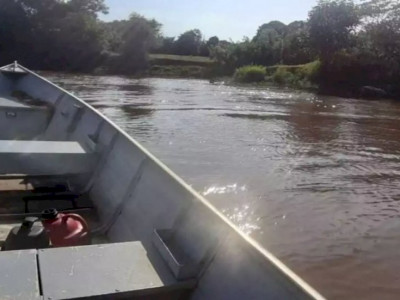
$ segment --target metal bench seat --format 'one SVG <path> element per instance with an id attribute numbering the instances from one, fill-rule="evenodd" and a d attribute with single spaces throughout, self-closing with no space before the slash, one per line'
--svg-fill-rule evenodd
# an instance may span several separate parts
<path id="1" fill-rule="evenodd" d="M 130 242 L 120 243 L 49 249 L 38 249 L 38 260 L 42 287 L 44 299 L 84 299 L 88 298 L 95 299 L 105 297 L 112 299 L 119 297 L 123 299 L 130 299 L 146 295 L 156 295 L 168 291 L 189 289 L 193 287 L 193 281 L 186 281 L 178 282 L 172 276 L 168 279 L 160 277 L 141 242 Z"/>
<path id="2" fill-rule="evenodd" d="M 91 153 L 87 153 L 79 143 L 74 141 L 26 141 L 0 140 L 0 174 L 22 174 L 32 176 L 39 176 L 43 175 L 50 176 L 81 174 L 90 172 L 94 165 L 94 155 Z"/>
<path id="3" fill-rule="evenodd" d="M 0 95 L 0 107 L 3 108 L 17 108 L 34 109 L 29 106 L 21 102 L 20 102 L 9 96 L 4 95 Z"/>
<path id="4" fill-rule="evenodd" d="M 42 299 L 40 295 L 39 280 L 37 269 L 37 250 L 33 249 L 30 250 L 4 251 L 0 252 L 0 285 L 1 299 L 30 300 Z"/>
<path id="5" fill-rule="evenodd" d="M 194 289 L 195 280 L 178 281 L 171 275 L 165 276 L 164 272 L 160 272 L 160 269 L 167 267 L 162 265 L 152 265 L 156 262 L 150 258 L 145 248 L 140 241 L 72 247 L 41 249 L 37 250 L 7 251 L 0 251 L 0 289 L 2 298 L 27 300 L 46 299 L 151 299 L 177 299 Z"/>

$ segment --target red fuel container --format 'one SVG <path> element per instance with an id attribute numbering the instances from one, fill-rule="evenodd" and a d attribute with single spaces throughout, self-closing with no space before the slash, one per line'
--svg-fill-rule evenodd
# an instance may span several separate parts
<path id="1" fill-rule="evenodd" d="M 70 214 L 58 213 L 56 209 L 49 209 L 42 212 L 42 223 L 48 234 L 53 247 L 63 247 L 85 245 L 90 243 L 89 235 L 89 229 L 87 224 L 84 218 L 77 214 Z"/>

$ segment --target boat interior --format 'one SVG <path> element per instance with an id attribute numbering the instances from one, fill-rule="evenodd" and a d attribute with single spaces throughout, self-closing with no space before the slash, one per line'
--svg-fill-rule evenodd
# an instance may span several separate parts
<path id="1" fill-rule="evenodd" d="M 0 298 L 19 299 L 253 299 L 319 298 L 318 294 L 270 254 L 240 232 L 221 214 L 139 144 L 91 107 L 72 95 L 14 62 L 0 69 L 0 210 Z M 54 209 L 63 214 L 78 214 L 88 223 L 88 238 L 84 244 L 59 246 L 52 240 L 44 247 L 24 245 L 20 248 L 7 245 L 11 232 L 20 232 L 27 217 L 40 227 L 43 220 L 43 210 Z"/>
<path id="2" fill-rule="evenodd" d="M 0 260 L 3 264 L 5 259 L 14 265 L 0 271 L 0 294 L 14 299 L 39 299 L 43 297 L 47 299 L 103 298 L 178 299 L 187 298 L 194 285 L 194 280 L 177 281 L 157 253 L 148 252 L 140 241 L 122 241 L 122 243 L 112 243 L 106 235 L 115 220 L 109 220 L 107 224 L 101 222 L 95 205 L 91 200 L 90 191 L 92 182 L 91 178 L 101 155 L 88 145 L 83 145 L 78 141 L 69 138 L 69 134 L 73 132 L 79 119 L 79 107 L 75 106 L 75 113 L 70 124 L 63 128 L 57 128 L 62 124 L 56 122 L 58 112 L 63 118 L 69 118 L 71 111 L 57 111 L 57 101 L 50 103 L 34 97 L 15 86 L 18 81 L 28 75 L 26 71 L 18 67 L 12 66 L 1 71 L 3 79 L 0 86 L 0 113 L 2 113 L 2 129 L 0 133 L 0 249 Z M 82 254 L 75 254 L 77 247 L 60 247 L 51 244 L 41 249 L 25 245 L 21 247 L 6 244 L 13 227 L 20 231 L 25 218 L 35 218 L 35 224 L 40 223 L 43 211 L 51 208 L 65 214 L 78 214 L 83 217 L 90 229 L 90 238 L 78 248 Z M 63 260 L 64 271 L 52 272 L 54 260 Z M 26 257 L 21 266 L 12 260 L 13 254 Z M 21 282 L 24 286 L 21 292 L 12 282 L 21 280 L 21 276 L 26 276 L 26 280 Z M 87 281 L 89 276 L 94 276 L 97 289 L 89 284 L 78 284 Z M 132 258 L 134 262 L 129 269 L 127 265 Z M 71 264 L 75 270 L 71 281 Z M 104 258 L 104 263 L 98 261 L 99 257 Z M 118 210 L 112 218 L 117 219 Z M 52 121 L 56 128 L 51 128 Z M 53 134 L 55 138 L 47 138 Z M 96 263 L 99 267 L 94 271 Z M 96 277 L 97 272 L 102 275 Z"/>

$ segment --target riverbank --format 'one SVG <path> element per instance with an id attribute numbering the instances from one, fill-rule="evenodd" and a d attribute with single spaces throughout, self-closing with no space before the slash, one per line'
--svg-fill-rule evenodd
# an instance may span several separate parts
<path id="1" fill-rule="evenodd" d="M 190 78 L 209 79 L 212 75 L 212 70 L 215 63 L 214 61 L 207 57 L 197 56 L 187 56 L 163 54 L 149 54 L 149 62 L 150 68 L 143 74 L 150 77 L 173 78 Z"/>
<path id="2" fill-rule="evenodd" d="M 307 91 L 327 95 L 344 97 L 374 99 L 400 99 L 400 89 L 392 86 L 382 88 L 381 86 L 368 86 L 343 80 L 332 79 L 322 69 L 320 61 L 318 60 L 305 64 L 297 65 L 284 65 L 266 66 L 250 65 L 241 67 L 234 71 L 230 68 L 213 60 L 208 57 L 196 56 L 187 56 L 163 54 L 148 54 L 147 68 L 140 72 L 131 75 L 112 72 L 113 68 L 105 67 L 96 69 L 92 74 L 97 75 L 126 75 L 137 78 L 143 77 L 164 78 L 178 78 L 205 79 L 211 82 L 223 82 L 228 85 L 242 85 L 264 87 L 271 87 L 288 88 Z"/>
<path id="3" fill-rule="evenodd" d="M 382 99 L 400 99 L 400 92 L 399 88 L 392 84 L 384 84 L 380 83 L 375 86 L 370 85 L 357 81 L 341 80 L 336 77 L 330 77 L 329 67 L 323 66 L 319 60 L 301 65 L 279 65 L 266 67 L 258 65 L 250 65 L 241 67 L 236 70 L 232 78 L 233 83 L 249 84 L 261 86 L 265 85 L 268 86 L 272 85 L 315 92 L 320 94 L 343 97 L 360 98 L 377 100 Z"/>
<path id="4" fill-rule="evenodd" d="M 141 75 L 149 77 L 172 78 L 188 78 L 207 79 L 211 82 L 223 82 L 229 85 L 241 84 L 262 87 L 272 87 L 289 88 L 317 93 L 327 95 L 357 98 L 375 99 L 394 98 L 399 99 L 400 95 L 385 90 L 380 87 L 362 85 L 344 81 L 344 82 L 339 81 L 331 84 L 326 79 L 322 70 L 321 62 L 318 60 L 305 64 L 297 65 L 288 65 L 262 66 L 250 65 L 239 68 L 233 73 L 209 58 L 196 56 L 186 56 L 159 54 L 151 54 L 149 57 L 150 68 Z"/>

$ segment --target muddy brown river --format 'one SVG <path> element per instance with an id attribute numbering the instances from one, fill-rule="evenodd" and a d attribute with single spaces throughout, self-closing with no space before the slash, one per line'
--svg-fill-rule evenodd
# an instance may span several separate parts
<path id="1" fill-rule="evenodd" d="M 198 80 L 156 79 L 132 79 L 121 77 L 101 77 L 59 74 L 44 74 L 49 78 L 93 105 L 145 146 L 221 210 L 245 232 L 257 240 L 329 299 L 399 299 L 400 293 L 400 101 L 372 101 L 320 96 L 298 91 L 270 88 L 235 87 Z"/>

